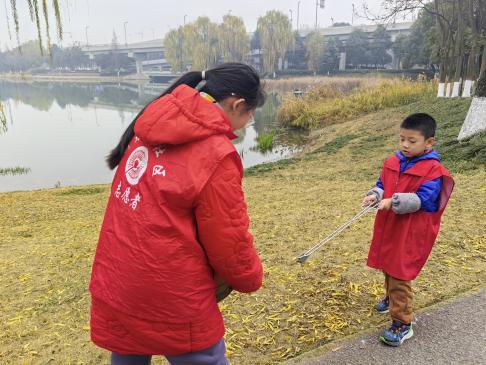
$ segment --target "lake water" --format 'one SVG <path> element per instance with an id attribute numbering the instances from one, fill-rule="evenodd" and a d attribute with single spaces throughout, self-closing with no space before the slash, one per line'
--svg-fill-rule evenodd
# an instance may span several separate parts
<path id="1" fill-rule="evenodd" d="M 7 124 L 0 127 L 0 170 L 19 167 L 26 169 L 27 173 L 0 175 L 0 191 L 27 190 L 52 187 L 106 183 L 110 183 L 114 173 L 105 166 L 104 158 L 117 143 L 121 134 L 143 106 L 162 92 L 166 86 L 160 85 L 113 84 L 41 82 L 14 82 L 0 81 L 0 99 L 3 103 Z M 256 138 L 261 133 L 266 133 L 277 127 L 276 112 L 279 96 L 270 94 L 266 104 L 257 111 L 254 123 L 239 133 L 239 137 L 234 143 L 246 167 L 283 158 L 299 150 L 306 137 L 299 133 L 278 133 L 272 152 L 263 153 L 256 150 Z"/>

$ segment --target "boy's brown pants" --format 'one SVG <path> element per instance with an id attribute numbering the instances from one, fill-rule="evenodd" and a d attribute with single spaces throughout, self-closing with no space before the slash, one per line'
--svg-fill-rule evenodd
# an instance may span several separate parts
<path id="1" fill-rule="evenodd" d="M 386 294 L 389 298 L 389 312 L 392 319 L 408 325 L 413 321 L 413 313 L 412 308 L 413 294 L 411 285 L 411 281 L 407 281 L 396 279 L 385 273 L 385 286 Z"/>

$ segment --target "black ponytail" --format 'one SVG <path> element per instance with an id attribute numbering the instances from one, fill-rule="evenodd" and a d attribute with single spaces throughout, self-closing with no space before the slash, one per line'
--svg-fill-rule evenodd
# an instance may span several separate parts
<path id="1" fill-rule="evenodd" d="M 200 90 L 209 94 L 219 102 L 230 96 L 236 96 L 245 99 L 245 104 L 249 110 L 263 105 L 266 96 L 258 74 L 251 66 L 241 63 L 225 63 L 205 71 L 205 83 Z M 130 142 L 134 136 L 134 127 L 138 118 L 150 104 L 149 102 L 137 115 L 122 135 L 118 144 L 107 156 L 106 161 L 110 169 L 116 168 L 121 160 Z M 154 101 L 170 93 L 179 86 L 184 84 L 194 88 L 201 83 L 203 75 L 201 71 L 191 71 L 183 75 L 159 96 Z"/>
<path id="2" fill-rule="evenodd" d="M 202 80 L 202 72 L 193 71 L 187 73 L 183 75 L 178 79 L 167 89 L 159 96 L 148 104 L 138 113 L 134 119 L 127 128 L 122 135 L 118 144 L 114 149 L 112 149 L 106 159 L 109 168 L 112 170 L 116 168 L 121 160 L 130 142 L 134 136 L 134 127 L 136 122 L 138 118 L 152 102 L 162 97 L 167 94 L 171 93 L 174 89 L 183 84 L 185 84 L 192 87 L 196 87 Z"/>

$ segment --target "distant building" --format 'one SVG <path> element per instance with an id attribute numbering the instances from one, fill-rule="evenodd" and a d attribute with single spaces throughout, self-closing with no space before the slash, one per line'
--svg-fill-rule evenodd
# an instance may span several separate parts
<path id="1" fill-rule="evenodd" d="M 299 37 L 294 48 L 287 51 L 286 59 L 289 61 L 280 63 L 284 70 L 288 67 L 292 69 L 300 69 L 304 70 L 308 67 L 305 62 L 306 52 L 304 45 L 305 39 L 310 33 L 314 31 L 314 28 L 300 29 L 298 33 Z M 324 41 L 327 42 L 332 38 L 336 38 L 340 40 L 344 46 L 351 33 L 357 30 L 361 30 L 371 38 L 373 32 L 377 29 L 378 25 L 360 25 L 350 26 L 335 26 L 317 29 L 324 37 Z M 400 34 L 408 35 L 414 22 L 405 22 L 401 23 L 389 24 L 385 26 L 387 32 L 390 36 L 393 43 Z M 260 71 L 262 70 L 264 49 L 252 49 L 248 57 L 248 62 Z M 392 69 L 399 69 L 399 61 L 391 49 L 388 52 L 392 58 L 392 62 L 388 66 Z M 339 70 L 342 71 L 346 70 L 346 53 L 344 48 L 340 55 Z"/>

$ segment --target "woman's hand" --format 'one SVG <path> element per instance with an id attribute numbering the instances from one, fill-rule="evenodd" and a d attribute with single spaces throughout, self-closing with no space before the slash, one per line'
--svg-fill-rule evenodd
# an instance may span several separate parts
<path id="1" fill-rule="evenodd" d="M 390 210 L 392 206 L 392 200 L 391 198 L 389 199 L 383 199 L 380 203 L 378 209 L 381 210 Z"/>

